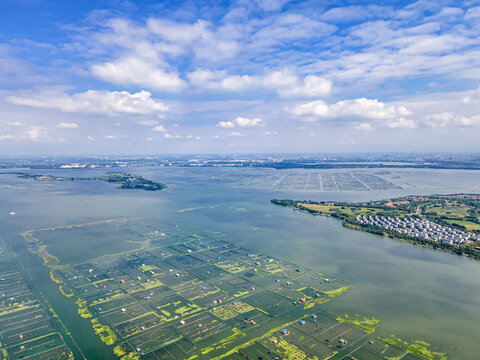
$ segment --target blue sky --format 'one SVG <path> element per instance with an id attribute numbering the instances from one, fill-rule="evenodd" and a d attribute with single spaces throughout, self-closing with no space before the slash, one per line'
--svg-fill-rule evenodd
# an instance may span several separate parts
<path id="1" fill-rule="evenodd" d="M 0 0 L 0 154 L 94 154 L 305 152 L 410 151 L 478 151 L 480 130 L 480 1 L 298 1 L 276 0 L 202 1 L 84 1 Z"/>

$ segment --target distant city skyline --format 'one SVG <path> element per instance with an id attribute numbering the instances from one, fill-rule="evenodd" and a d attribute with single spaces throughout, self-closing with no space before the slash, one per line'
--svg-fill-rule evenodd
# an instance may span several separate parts
<path id="1" fill-rule="evenodd" d="M 387 1 L 332 1 L 328 2 L 275 0 L 205 1 L 76 1 L 20 0 L 0 2 L 0 155 L 63 154 L 266 153 L 438 152 L 474 152 L 479 150 L 480 120 L 480 1 Z"/>

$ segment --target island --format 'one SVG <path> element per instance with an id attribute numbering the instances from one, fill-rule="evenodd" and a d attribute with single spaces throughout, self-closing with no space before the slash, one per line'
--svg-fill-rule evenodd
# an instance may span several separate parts
<path id="1" fill-rule="evenodd" d="M 355 203 L 327 201 L 320 201 L 270 200 L 274 204 L 289 207 L 316 215 L 322 215 L 334 217 L 340 219 L 345 227 L 356 229 L 420 245 L 442 250 L 480 260 L 480 194 L 449 194 L 447 195 L 407 196 L 398 198 L 375 201 Z"/>
<path id="2" fill-rule="evenodd" d="M 38 181 L 69 181 L 92 180 L 96 180 L 114 183 L 120 185 L 116 188 L 123 189 L 141 189 L 149 191 L 158 191 L 167 188 L 167 185 L 156 181 L 146 179 L 142 176 L 119 172 L 108 172 L 106 176 L 96 177 L 65 177 L 49 175 L 44 175 L 23 173 L 19 175 L 19 178 L 31 179 Z"/>

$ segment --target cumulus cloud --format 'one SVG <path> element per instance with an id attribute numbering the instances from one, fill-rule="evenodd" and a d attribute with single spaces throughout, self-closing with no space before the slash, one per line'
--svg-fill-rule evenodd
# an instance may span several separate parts
<path id="1" fill-rule="evenodd" d="M 20 127 L 24 126 L 24 124 L 18 121 L 10 121 L 12 122 L 7 122 L 7 125 L 10 126 L 16 127 Z"/>
<path id="2" fill-rule="evenodd" d="M 90 68 L 91 75 L 110 83 L 122 85 L 131 85 L 154 90 L 177 92 L 186 86 L 186 82 L 180 78 L 174 61 L 168 61 L 181 56 L 188 56 L 199 60 L 212 61 L 217 61 L 234 57 L 238 50 L 237 41 L 232 37 L 232 31 L 222 31 L 223 29 L 207 21 L 199 19 L 191 23 L 175 21 L 158 17 L 150 17 L 144 22 L 136 23 L 124 18 L 111 18 L 98 25 L 98 31 L 87 31 L 83 28 L 79 28 L 76 38 L 77 42 L 71 45 L 71 48 L 86 51 L 90 56 L 98 58 L 98 54 L 102 54 L 106 60 L 92 64 Z"/>
<path id="3" fill-rule="evenodd" d="M 46 142 L 50 140 L 50 136 L 48 130 L 48 128 L 39 126 L 33 126 L 35 127 L 30 127 L 27 131 L 27 135 L 29 139 L 35 142 Z"/>
<path id="4" fill-rule="evenodd" d="M 361 123 L 356 126 L 355 125 L 355 129 L 362 131 L 370 131 L 374 130 L 373 126 L 369 123 Z"/>
<path id="5" fill-rule="evenodd" d="M 285 96 L 297 96 L 312 97 L 325 96 L 330 94 L 332 89 L 332 81 L 328 79 L 316 76 L 310 75 L 304 78 L 304 84 L 301 86 L 296 86 L 289 89 L 281 90 L 279 91 L 280 95 Z"/>
<path id="6" fill-rule="evenodd" d="M 340 101 L 330 107 L 330 112 L 333 117 L 353 117 L 375 119 L 391 119 L 400 116 L 406 116 L 411 114 L 404 106 L 399 106 L 387 105 L 375 99 L 360 98 L 360 99 Z"/>
<path id="7" fill-rule="evenodd" d="M 270 72 L 263 75 L 228 75 L 225 70 L 215 70 L 198 69 L 186 75 L 191 84 L 197 87 L 212 90 L 243 91 L 250 88 L 261 88 L 276 92 L 283 97 L 308 97 L 325 96 L 331 93 L 333 82 L 328 79 L 313 75 L 306 76 L 302 81 L 288 69 Z"/>
<path id="8" fill-rule="evenodd" d="M 193 23 L 184 23 L 155 18 L 150 18 L 147 22 L 147 29 L 153 34 L 160 37 L 165 42 L 163 47 L 168 49 L 173 48 L 181 53 L 184 53 L 191 50 L 196 58 L 203 60 L 216 61 L 231 58 L 235 56 L 238 50 L 238 45 L 236 40 L 232 37 L 232 33 L 224 32 L 222 28 L 216 29 L 210 22 L 203 20 L 198 20 Z M 155 50 L 155 46 L 159 44 L 152 44 Z"/>
<path id="9" fill-rule="evenodd" d="M 260 118 L 256 118 L 250 119 L 242 117 L 237 117 L 235 120 L 236 125 L 240 127 L 251 127 L 260 126 L 262 121 Z"/>
<path id="10" fill-rule="evenodd" d="M 181 135 L 174 135 L 167 133 L 165 133 L 164 136 L 164 138 L 169 139 L 177 139 L 181 138 Z"/>
<path id="11" fill-rule="evenodd" d="M 468 104 L 478 102 L 480 101 L 480 88 L 477 88 L 477 89 L 469 91 L 468 90 L 468 94 L 463 97 L 462 101 L 464 104 Z"/>
<path id="12" fill-rule="evenodd" d="M 152 131 L 157 132 L 166 132 L 166 130 L 163 125 L 159 125 L 155 126 L 152 130 Z"/>
<path id="13" fill-rule="evenodd" d="M 233 128 L 235 127 L 235 123 L 232 121 L 221 121 L 215 126 L 223 128 Z"/>
<path id="14" fill-rule="evenodd" d="M 259 118 L 254 118 L 250 119 L 242 117 L 238 117 L 233 121 L 222 121 L 216 124 L 217 127 L 226 128 L 235 128 L 236 126 L 241 127 L 251 127 L 262 126 L 262 120 Z"/>
<path id="15" fill-rule="evenodd" d="M 444 113 L 431 114 L 424 117 L 426 127 L 436 128 L 440 128 L 445 127 L 448 125 L 455 125 L 465 127 L 480 125 L 480 115 L 472 116 L 468 117 L 450 112 L 442 112 Z"/>
<path id="16" fill-rule="evenodd" d="M 276 89 L 281 89 L 293 87 L 297 84 L 298 80 L 297 76 L 291 73 L 291 71 L 287 69 L 271 72 L 265 75 L 261 79 L 261 84 L 266 87 Z"/>
<path id="17" fill-rule="evenodd" d="M 167 72 L 160 67 L 160 65 L 135 57 L 128 57 L 116 61 L 93 65 L 91 68 L 92 74 L 96 77 L 111 83 L 121 85 L 133 85 L 145 87 L 151 89 L 176 92 L 185 87 L 185 82 L 180 78 L 176 72 Z"/>
<path id="18" fill-rule="evenodd" d="M 106 134 L 105 139 L 109 140 L 113 140 L 117 138 L 115 135 L 109 135 L 111 134 L 107 135 Z"/>
<path id="19" fill-rule="evenodd" d="M 391 128 L 407 128 L 412 129 L 417 128 L 417 124 L 415 120 L 411 119 L 404 118 L 404 117 L 397 118 L 399 119 L 387 123 L 386 126 L 390 127 Z"/>
<path id="20" fill-rule="evenodd" d="M 0 134 L 0 141 L 5 140 L 13 139 L 13 136 L 10 134 Z"/>
<path id="21" fill-rule="evenodd" d="M 78 127 L 78 125 L 76 123 L 72 122 L 70 123 L 62 122 L 57 125 L 57 128 L 72 129 L 77 129 Z"/>
<path id="22" fill-rule="evenodd" d="M 314 121 L 318 119 L 324 119 L 350 121 L 369 120 L 377 120 L 375 121 L 386 120 L 385 124 L 391 128 L 402 127 L 407 127 L 411 128 L 415 127 L 415 122 L 404 117 L 411 115 L 410 111 L 403 106 L 388 105 L 375 99 L 360 98 L 353 100 L 343 100 L 333 104 L 329 105 L 325 102 L 321 100 L 311 102 L 297 105 L 291 109 L 286 110 L 297 116 L 305 116 L 305 120 L 310 121 Z"/>
<path id="23" fill-rule="evenodd" d="M 241 75 L 234 75 L 228 76 L 225 70 L 221 70 L 215 71 L 203 69 L 198 69 L 186 75 L 190 82 L 194 86 L 211 90 L 216 90 L 220 89 L 232 91 L 236 91 L 243 90 L 249 87 L 258 86 L 259 82 L 259 78 L 257 76 Z"/>
<path id="24" fill-rule="evenodd" d="M 168 111 L 168 107 L 163 103 L 153 98 L 151 93 L 147 91 L 142 91 L 135 93 L 130 93 L 126 91 L 109 91 L 89 90 L 85 92 L 70 95 L 64 92 L 59 92 L 54 90 L 50 91 L 49 90 L 17 96 L 13 96 L 7 97 L 7 101 L 14 104 L 38 108 L 43 108 L 58 109 L 65 112 L 93 113 L 106 115 L 131 114 L 148 114 Z"/>
<path id="25" fill-rule="evenodd" d="M 228 134 L 227 135 L 227 136 L 236 137 L 241 137 L 246 136 L 243 133 L 239 132 L 232 132 Z"/>
<path id="26" fill-rule="evenodd" d="M 295 115 L 300 116 L 306 115 L 318 117 L 327 117 L 329 114 L 329 106 L 322 100 L 318 100 L 308 103 L 300 104 L 291 109 L 290 108 L 290 112 Z"/>
<path id="27" fill-rule="evenodd" d="M 154 126 L 158 124 L 158 121 L 154 120 L 140 120 L 142 121 L 137 121 L 138 124 L 145 126 Z"/>

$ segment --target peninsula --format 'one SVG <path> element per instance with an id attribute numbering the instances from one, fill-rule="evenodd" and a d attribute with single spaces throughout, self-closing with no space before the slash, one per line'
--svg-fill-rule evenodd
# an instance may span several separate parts
<path id="1" fill-rule="evenodd" d="M 480 260 L 480 194 L 451 194 L 449 195 L 410 196 L 393 199 L 356 203 L 325 201 L 317 201 L 271 200 L 274 204 L 289 207 L 316 215 L 322 215 L 335 217 L 341 220 L 344 226 L 417 244 L 471 257 Z"/>
<path id="2" fill-rule="evenodd" d="M 141 176 L 119 172 L 108 172 L 106 176 L 96 177 L 61 177 L 49 175 L 29 174 L 27 173 L 19 175 L 19 178 L 31 179 L 38 181 L 70 181 L 93 180 L 105 181 L 106 182 L 118 184 L 118 189 L 141 189 L 149 191 L 158 191 L 167 188 L 167 185 L 156 181 L 146 179 Z"/>

